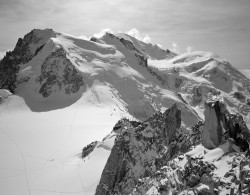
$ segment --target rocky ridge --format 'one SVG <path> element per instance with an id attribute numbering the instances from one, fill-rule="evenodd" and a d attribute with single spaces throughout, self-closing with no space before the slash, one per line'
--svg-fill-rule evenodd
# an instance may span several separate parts
<path id="1" fill-rule="evenodd" d="M 152 54 L 146 49 L 147 47 L 144 42 L 139 41 L 132 37 L 128 35 L 121 35 L 123 36 L 115 35 L 110 33 L 106 33 L 104 36 L 99 39 L 95 38 L 93 38 L 89 39 L 100 43 L 101 43 L 105 42 L 110 43 L 109 39 L 111 38 L 113 43 L 114 39 L 115 40 L 119 41 L 122 45 L 130 51 L 130 53 L 137 58 L 139 65 L 140 65 L 146 68 L 149 72 L 151 74 L 163 84 L 165 83 L 164 79 L 151 68 L 148 65 L 148 59 L 170 59 L 174 58 L 177 54 L 174 53 L 167 49 L 168 50 L 162 50 L 164 49 L 156 48 L 161 52 L 154 54 L 156 55 Z M 161 53 L 160 57 L 159 55 L 158 57 L 159 53 Z"/>
<path id="2" fill-rule="evenodd" d="M 224 140 L 227 138 L 231 138 L 235 143 L 235 144 L 240 146 L 241 150 L 246 151 L 249 147 L 247 142 L 249 142 L 250 140 L 250 132 L 246 125 L 246 124 L 243 119 L 242 115 L 238 114 L 237 115 L 229 113 L 224 103 L 219 101 L 208 101 L 205 105 L 205 109 L 204 113 L 205 117 L 205 130 L 202 135 L 202 144 L 207 148 L 212 149 L 218 147 L 222 142 Z"/>
<path id="3" fill-rule="evenodd" d="M 78 92 L 81 86 L 85 85 L 84 84 L 82 75 L 79 72 L 74 66 L 71 61 L 67 58 L 66 53 L 61 47 L 54 52 L 51 53 L 45 60 L 41 67 L 41 74 L 38 78 L 37 76 L 36 82 L 40 83 L 41 87 L 39 91 L 39 92 L 43 97 L 47 97 L 57 90 L 58 91 L 62 90 L 62 88 L 64 88 L 65 94 L 69 94 Z"/>
<path id="4" fill-rule="evenodd" d="M 96 191 L 96 195 L 103 194 L 128 194 L 132 195 L 147 194 L 206 194 L 210 195 L 231 193 L 232 194 L 248 194 L 250 189 L 248 185 L 250 174 L 249 144 L 250 140 L 249 133 L 250 132 L 241 116 L 229 113 L 224 103 L 220 101 L 208 101 L 205 107 L 205 123 L 200 120 L 190 131 L 181 125 L 181 112 L 175 104 L 163 113 L 160 112 L 155 114 L 134 128 L 127 120 L 121 120 L 114 128 L 117 132 L 116 140 L 106 165 L 103 171 L 101 179 Z M 220 170 L 223 163 L 229 168 L 225 171 Z"/>
<path id="5" fill-rule="evenodd" d="M 17 74 L 19 70 L 22 65 L 28 62 L 43 48 L 46 43 L 51 37 L 55 37 L 55 33 L 51 29 L 47 29 L 43 31 L 35 29 L 30 32 L 30 33 L 26 34 L 23 38 L 19 38 L 17 43 L 13 51 L 6 52 L 6 54 L 2 60 L 0 62 L 0 88 L 9 90 L 12 92 L 14 92 L 16 85 L 16 80 Z M 44 31 L 48 32 L 45 36 Z"/>
<path id="6" fill-rule="evenodd" d="M 150 176 L 162 165 L 163 161 L 167 161 L 170 159 L 180 151 L 185 152 L 187 147 L 192 143 L 186 138 L 187 134 L 181 126 L 181 112 L 177 107 L 175 103 L 174 105 L 163 113 L 160 112 L 155 114 L 136 127 L 129 125 L 124 125 L 119 129 L 120 133 L 117 136 L 109 158 L 105 167 L 98 188 L 97 186 L 96 194 L 129 194 L 136 185 L 139 178 Z"/>

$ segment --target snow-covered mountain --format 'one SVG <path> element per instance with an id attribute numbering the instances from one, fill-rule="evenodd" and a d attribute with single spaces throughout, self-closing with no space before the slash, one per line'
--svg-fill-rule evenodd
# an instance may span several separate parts
<path id="1" fill-rule="evenodd" d="M 237 70 L 229 63 L 214 54 L 206 52 L 195 52 L 181 55 L 177 55 L 169 50 L 162 49 L 156 45 L 145 43 L 123 33 L 115 34 L 106 33 L 103 37 L 86 40 L 63 33 L 56 32 L 51 29 L 40 30 L 34 29 L 18 41 L 14 50 L 6 53 L 5 57 L 0 61 L 0 95 L 1 99 L 0 110 L 0 142 L 2 154 L 0 165 L 1 176 L 0 189 L 1 194 L 57 194 L 61 193 L 76 194 L 94 194 L 103 170 L 114 144 L 115 139 L 126 139 L 122 133 L 113 126 L 123 117 L 121 124 L 126 123 L 132 129 L 141 124 L 142 121 L 150 122 L 155 113 L 164 119 L 160 112 L 164 112 L 174 104 L 180 109 L 181 119 L 179 126 L 175 128 L 189 131 L 201 120 L 205 120 L 204 111 L 204 106 L 207 99 L 223 101 L 230 113 L 240 113 L 249 128 L 250 120 L 250 80 Z M 150 137 L 154 128 L 150 129 L 145 133 Z"/>

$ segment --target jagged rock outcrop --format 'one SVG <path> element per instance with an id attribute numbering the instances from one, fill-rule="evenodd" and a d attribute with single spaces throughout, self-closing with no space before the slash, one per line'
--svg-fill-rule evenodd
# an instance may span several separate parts
<path id="1" fill-rule="evenodd" d="M 209 158 L 207 160 L 203 153 L 198 156 L 189 156 L 188 154 L 180 155 L 173 159 L 167 162 L 153 175 L 139 179 L 137 184 L 130 195 L 150 194 L 148 195 L 158 194 L 162 195 L 169 194 L 193 194 L 209 195 L 228 194 L 232 195 L 237 194 L 241 194 L 248 195 L 250 191 L 250 159 L 243 154 L 240 154 L 236 152 L 232 152 L 225 155 L 228 161 L 223 163 L 223 166 L 228 167 L 228 171 L 222 170 L 225 174 L 221 174 L 217 166 L 219 163 L 208 162 Z M 219 173 L 220 176 L 216 175 Z"/>
<path id="2" fill-rule="evenodd" d="M 203 90 L 201 88 L 196 86 L 196 87 L 193 88 L 193 94 L 192 101 L 193 105 L 196 105 L 202 102 L 202 94 L 201 90 Z"/>
<path id="3" fill-rule="evenodd" d="M 230 191 L 234 194 L 236 191 L 245 194 L 249 193 L 249 157 L 242 158 L 242 154 L 235 152 L 240 150 L 248 154 L 249 148 L 248 142 L 250 137 L 249 131 L 242 117 L 238 115 L 234 115 L 229 113 L 224 103 L 219 101 L 208 101 L 206 105 L 205 115 L 206 119 L 205 123 L 201 121 L 194 125 L 190 131 L 181 126 L 180 110 L 174 105 L 163 113 L 157 113 L 143 122 L 138 124 L 139 126 L 135 128 L 119 121 L 113 129 L 118 133 L 112 152 L 103 171 L 101 179 L 96 191 L 96 195 L 103 194 L 126 194 L 134 195 L 147 194 L 180 194 L 187 193 L 192 189 L 194 193 L 201 194 L 216 195 L 223 191 Z M 225 176 L 218 176 L 217 166 L 213 164 L 209 158 L 213 157 L 216 153 L 212 150 L 207 150 L 201 144 L 202 142 L 206 148 L 218 150 L 218 146 L 223 147 L 224 155 L 234 155 L 234 158 L 229 159 L 228 164 L 232 164 L 232 170 L 226 173 Z M 198 156 L 191 150 L 196 146 L 204 149 Z M 228 182 L 228 177 L 232 177 L 231 182 Z M 212 154 L 205 155 L 210 151 Z M 218 156 L 219 161 L 222 157 Z"/>
<path id="4" fill-rule="evenodd" d="M 128 160 L 124 159 L 124 154 L 125 155 L 123 150 L 130 150 L 123 144 L 126 140 L 121 140 L 125 134 L 126 138 L 127 139 L 128 139 L 126 135 L 128 135 L 131 130 L 135 127 L 137 127 L 140 123 L 132 123 L 127 119 L 123 119 L 119 120 L 116 124 L 113 129 L 114 132 L 118 133 L 115 143 L 113 147 L 110 155 L 103 171 L 101 179 L 96 191 L 96 194 L 110 194 L 111 190 L 115 188 L 123 179 L 126 174 L 127 170 L 127 161 Z"/>
<path id="5" fill-rule="evenodd" d="M 223 129 L 221 122 L 221 114 L 219 102 L 207 102 L 205 105 L 204 116 L 205 114 L 205 126 L 204 130 L 202 134 L 202 142 L 205 147 L 211 149 L 216 147 L 221 144 L 222 140 Z"/>
<path id="6" fill-rule="evenodd" d="M 96 146 L 98 142 L 96 141 L 93 142 L 89 144 L 85 147 L 82 149 L 82 158 L 85 158 L 87 156 L 93 151 Z"/>
<path id="7" fill-rule="evenodd" d="M 29 33 L 24 36 L 24 38 L 19 38 L 17 43 L 13 51 L 9 52 L 6 52 L 6 54 L 2 60 L 0 62 L 0 88 L 7 89 L 11 91 L 12 92 L 14 92 L 16 85 L 16 80 L 17 74 L 21 65 L 26 63 L 30 61 L 43 47 L 50 37 L 55 37 L 55 36 L 54 32 L 50 29 L 46 29 L 46 37 L 44 34 L 40 34 L 40 30 L 33 29 L 30 33 Z"/>
<path id="8" fill-rule="evenodd" d="M 238 192 L 238 194 L 249 194 L 250 192 L 250 159 L 244 155 L 242 154 L 236 154 L 234 158 L 233 159 L 230 171 L 225 174 L 224 177 L 228 179 L 230 179 L 231 182 L 226 183 L 227 188 L 230 188 L 231 194 L 234 194 Z"/>
<path id="9" fill-rule="evenodd" d="M 56 91 L 64 89 L 65 93 L 68 94 L 75 93 L 79 91 L 80 87 L 84 85 L 83 78 L 81 75 L 71 62 L 66 56 L 66 52 L 61 48 L 50 54 L 45 60 L 41 68 L 41 74 L 36 80 L 41 86 L 39 92 L 43 97 L 47 97 L 51 95 L 53 91 Z"/>
<path id="10" fill-rule="evenodd" d="M 225 134 L 234 141 L 236 145 L 240 146 L 241 150 L 246 151 L 249 147 L 248 142 L 250 142 L 250 131 L 247 127 L 241 115 L 238 115 L 230 114 L 226 108 L 226 106 L 223 102 L 219 101 L 208 101 L 205 105 L 205 109 L 204 113 L 205 117 L 205 125 L 204 130 L 202 133 L 202 143 L 206 148 L 211 149 L 215 148 L 221 144 L 223 140 L 223 135 Z"/>
<path id="11" fill-rule="evenodd" d="M 170 109 L 163 114 L 163 116 L 165 120 L 163 135 L 164 138 L 165 136 L 165 144 L 168 145 L 172 141 L 178 127 L 179 129 L 181 125 L 181 112 L 177 107 L 175 103 Z"/>
<path id="12" fill-rule="evenodd" d="M 138 179 L 154 173 L 156 168 L 156 159 L 157 157 L 159 162 L 159 155 L 164 155 L 161 153 L 166 153 L 165 148 L 172 141 L 176 131 L 180 128 L 181 120 L 180 116 L 182 112 L 177 107 L 175 103 L 174 105 L 163 113 L 157 113 L 143 122 L 142 124 L 135 128 L 131 125 L 125 126 L 118 125 L 119 128 L 123 128 L 117 136 L 114 147 L 113 147 L 109 158 L 103 171 L 101 179 L 96 191 L 96 195 L 115 194 L 129 194 L 137 183 Z"/>

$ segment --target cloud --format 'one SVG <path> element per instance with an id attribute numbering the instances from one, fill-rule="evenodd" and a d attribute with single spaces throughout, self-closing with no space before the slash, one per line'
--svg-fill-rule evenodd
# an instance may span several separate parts
<path id="1" fill-rule="evenodd" d="M 179 46 L 177 45 L 178 44 L 173 42 L 172 44 L 172 48 L 170 50 L 176 53 L 180 52 L 179 51 Z"/>
<path id="2" fill-rule="evenodd" d="M 151 38 L 147 35 L 143 35 L 140 31 L 135 28 L 132 29 L 126 32 L 125 33 L 137 39 L 146 43 L 150 43 L 151 42 Z"/>
<path id="3" fill-rule="evenodd" d="M 88 37 L 84 35 L 81 35 L 76 37 L 84 40 L 89 40 L 89 38 Z"/>
<path id="4" fill-rule="evenodd" d="M 140 32 L 135 28 L 132 29 L 127 32 L 126 33 L 131 36 L 137 39 L 141 40 Z"/>
<path id="5" fill-rule="evenodd" d="M 143 39 L 142 41 L 146 43 L 150 43 L 151 41 L 151 39 L 147 34 Z"/>
<path id="6" fill-rule="evenodd" d="M 94 37 L 99 38 L 103 37 L 106 33 L 109 33 L 114 34 L 112 30 L 109 28 L 104 28 L 106 29 L 102 29 L 101 32 L 93 35 Z"/>
<path id="7" fill-rule="evenodd" d="M 188 54 L 192 52 L 193 50 L 194 49 L 190 46 L 189 45 L 186 49 L 186 53 L 188 53 Z"/>
<path id="8" fill-rule="evenodd" d="M 145 43 L 151 43 L 151 40 L 150 35 L 149 37 L 146 33 L 145 35 L 140 32 L 135 28 L 132 29 L 126 32 L 125 33 L 139 40 L 144 42 Z M 97 33 L 93 35 L 94 37 L 99 38 L 105 35 L 105 33 L 108 33 L 106 32 L 114 34 L 114 32 L 109 28 L 104 28 L 106 29 L 102 29 L 100 33 Z M 125 32 L 119 31 L 117 32 L 119 33 L 123 33 Z"/>

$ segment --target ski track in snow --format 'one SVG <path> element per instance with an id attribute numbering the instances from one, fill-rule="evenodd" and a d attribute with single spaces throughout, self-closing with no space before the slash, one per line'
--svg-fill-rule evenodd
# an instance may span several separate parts
<path id="1" fill-rule="evenodd" d="M 6 132 L 7 131 L 4 131 L 0 126 L 0 131 L 11 141 L 16 148 L 20 155 L 21 155 L 23 163 L 25 176 L 27 188 L 29 193 L 27 194 L 31 195 L 31 192 L 28 179 L 27 175 L 27 171 L 25 158 L 23 153 L 19 146 L 18 145 Z M 8 110 L 9 103 L 9 99 L 6 101 L 8 101 L 6 106 L 3 110 L 0 115 L 1 117 L 1 115 L 4 111 L 6 109 Z M 7 170 L 6 168 L 5 170 Z"/>
<path id="2" fill-rule="evenodd" d="M 61 163 L 63 164 L 62 170 L 64 167 L 64 161 L 61 160 L 56 158 L 56 154 L 66 145 L 72 134 L 73 124 L 74 121 L 78 110 L 78 106 L 79 105 L 75 104 L 76 107 L 74 115 L 71 122 L 69 131 L 68 136 L 68 137 L 62 145 L 57 148 L 49 158 L 50 160 L 51 158 L 50 162 L 51 161 L 57 160 L 62 162 Z M 39 178 L 43 171 L 44 170 L 47 168 L 49 161 L 45 161 L 45 162 L 42 168 L 40 174 L 36 177 Z M 54 189 L 56 186 L 56 184 L 59 178 L 58 177 L 57 180 L 55 184 L 54 185 Z M 36 181 L 32 182 L 35 183 L 35 182 Z M 59 175 L 57 176 L 59 177 Z"/>
<path id="3" fill-rule="evenodd" d="M 0 105 L 0 125 L 1 123 L 0 129 L 2 136 L 0 134 L 0 140 L 9 140 L 7 143 L 10 148 L 14 147 L 16 151 L 11 151 L 6 155 L 8 159 L 2 162 L 0 166 L 0 172 L 5 171 L 3 175 L 0 178 L 0 194 L 11 195 L 17 192 L 23 195 L 34 195 L 79 194 L 83 194 L 88 195 L 93 194 L 100 178 L 89 174 L 101 174 L 102 168 L 94 167 L 88 170 L 93 162 L 99 166 L 98 153 L 92 157 L 87 157 L 83 160 L 78 154 L 69 153 L 67 148 L 73 144 L 77 135 L 79 138 L 79 117 L 86 121 L 91 120 L 92 115 L 97 121 L 103 115 L 102 111 L 100 115 L 94 117 L 92 113 L 96 113 L 96 109 L 105 110 L 106 116 L 108 112 L 109 119 L 104 119 L 105 122 L 113 118 L 110 123 L 109 132 L 114 123 L 118 120 L 119 116 L 113 116 L 111 110 L 103 107 L 101 109 L 97 104 L 95 109 L 89 113 L 90 118 L 86 117 L 87 115 L 82 112 L 86 110 L 85 103 L 85 98 L 81 99 L 70 107 L 68 110 L 66 115 L 69 122 L 64 122 L 64 129 L 62 132 L 62 136 L 53 148 L 53 151 L 49 151 L 45 144 L 46 149 L 44 150 L 50 152 L 50 154 L 39 152 L 41 143 L 38 143 L 38 146 L 33 145 L 39 150 L 36 152 L 31 152 L 37 150 L 27 148 L 26 144 L 21 143 L 23 137 L 29 136 L 29 131 L 22 131 L 27 127 L 13 128 L 8 121 L 19 118 L 19 115 L 16 115 L 20 110 L 13 112 L 13 105 L 17 104 L 17 108 L 21 108 L 21 113 L 25 110 L 27 110 L 27 106 L 24 101 L 18 101 L 23 98 L 16 96 L 4 100 L 6 101 Z M 10 184 L 13 179 L 20 185 L 18 190 L 10 189 Z M 105 158 L 101 159 L 103 166 L 106 158 L 108 157 L 109 152 L 103 149 Z M 17 159 L 10 165 L 6 164 L 9 158 Z M 69 186 L 63 184 L 68 181 L 74 185 L 73 187 Z M 33 141 L 32 139 L 28 139 L 26 142 L 29 146 Z M 19 155 L 22 160 L 22 163 L 18 167 Z M 38 121 L 25 121 L 34 125 Z M 90 142 L 83 141 L 82 146 L 83 147 Z M 95 133 L 100 131 L 99 127 L 93 132 Z M 33 116 L 38 114 L 28 111 Z M 55 131 L 56 135 L 61 132 L 61 131 Z M 4 183 L 8 184 L 8 186 L 4 188 Z M 102 124 L 101 129 L 106 128 Z M 88 181 L 89 175 L 92 179 Z M 40 136 L 35 136 L 35 140 Z M 25 181 L 25 185 L 20 182 Z M 80 126 L 81 129 L 87 128 Z M 81 136 L 85 133 L 83 130 Z M 90 111 L 87 109 L 86 114 Z M 8 132 L 4 130 L 8 128 Z M 20 133 L 22 137 L 18 137 Z M 100 158 L 104 158 L 102 154 Z M 43 140 L 47 137 L 42 137 Z M 65 154 L 65 148 L 67 151 Z"/>
<path id="4" fill-rule="evenodd" d="M 16 174 L 12 174 L 11 176 L 1 177 L 0 180 L 0 184 L 2 179 L 3 180 L 14 177 L 19 177 L 25 174 L 26 186 L 29 195 L 33 194 L 32 192 L 36 191 L 37 192 L 47 193 L 60 194 L 88 194 L 88 193 L 91 189 L 93 187 L 98 184 L 99 180 L 96 181 L 96 182 L 89 186 L 85 186 L 82 178 L 79 172 L 79 167 L 81 166 L 80 161 L 80 159 L 77 163 L 77 166 L 76 173 L 82 189 L 81 191 L 64 191 L 56 190 L 58 183 L 63 175 L 62 175 L 64 170 L 65 164 L 65 159 L 61 159 L 57 157 L 58 153 L 63 150 L 63 148 L 69 141 L 72 136 L 73 131 L 73 127 L 75 119 L 78 113 L 79 105 L 80 104 L 82 100 L 80 101 L 74 105 L 75 109 L 74 114 L 71 120 L 67 138 L 53 153 L 50 157 L 46 158 L 42 158 L 41 156 L 37 156 L 28 154 L 26 155 L 15 141 L 3 128 L 0 128 L 1 133 L 9 140 L 16 149 L 20 155 L 22 159 L 23 163 L 23 169 L 15 169 L 0 167 L 0 170 L 5 170 L 17 172 Z M 52 165 L 49 163 L 53 161 L 58 161 L 57 166 L 60 166 L 59 172 L 55 181 L 54 185 L 53 190 L 49 190 L 41 189 L 34 187 L 33 186 L 40 177 L 46 170 L 48 168 Z M 40 159 L 38 160 L 44 161 L 44 162 L 41 168 L 29 171 L 29 175 L 35 172 L 38 172 L 37 176 L 31 181 L 29 181 L 26 164 L 26 159 L 24 158 Z M 8 107 L 10 100 L 10 99 L 5 100 L 8 101 L 3 105 L 5 106 L 0 114 L 0 118 L 3 113 L 8 113 Z"/>

